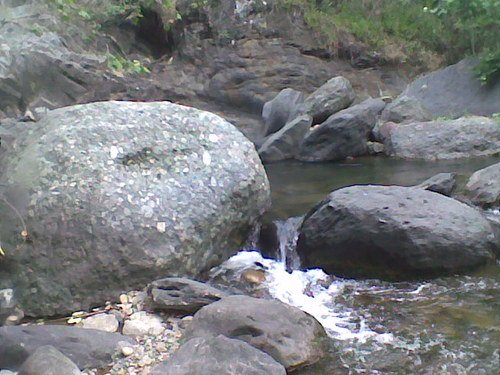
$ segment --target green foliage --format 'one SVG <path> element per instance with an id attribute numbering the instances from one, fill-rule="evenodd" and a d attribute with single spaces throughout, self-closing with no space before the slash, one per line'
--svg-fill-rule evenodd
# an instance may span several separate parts
<path id="1" fill-rule="evenodd" d="M 465 53 L 480 56 L 480 63 L 476 69 L 476 73 L 484 84 L 494 83 L 500 79 L 500 0 L 429 0 L 426 7 L 424 8 L 427 12 L 437 14 L 445 25 L 451 31 L 449 40 L 450 52 L 458 58 Z"/>
<path id="2" fill-rule="evenodd" d="M 151 71 L 138 60 L 129 60 L 121 56 L 117 56 L 110 53 L 108 53 L 106 59 L 107 64 L 108 68 L 117 74 L 122 75 L 126 73 L 145 74 L 149 74 Z"/>

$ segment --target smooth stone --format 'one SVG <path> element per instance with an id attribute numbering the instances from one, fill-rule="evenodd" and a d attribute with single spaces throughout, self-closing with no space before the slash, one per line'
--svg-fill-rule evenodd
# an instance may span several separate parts
<path id="1" fill-rule="evenodd" d="M 76 364 L 54 347 L 50 345 L 38 347 L 28 358 L 23 364 L 19 370 L 18 375 L 80 375 L 81 373 L 80 369 L 76 365 Z"/>

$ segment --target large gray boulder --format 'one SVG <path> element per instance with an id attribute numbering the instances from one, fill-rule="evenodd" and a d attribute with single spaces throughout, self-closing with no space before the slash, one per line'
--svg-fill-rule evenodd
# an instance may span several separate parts
<path id="1" fill-rule="evenodd" d="M 152 371 L 152 375 L 205 375 L 209 374 L 226 375 L 286 375 L 286 371 L 284 367 L 267 354 L 240 340 L 230 339 L 224 336 L 220 335 L 216 337 L 200 338 L 195 338 L 191 339 L 184 344 L 165 362 L 155 367 Z"/>
<path id="2" fill-rule="evenodd" d="M 473 117 L 465 117 L 455 120 L 439 120 L 396 125 L 391 127 L 389 135 L 385 140 L 386 152 L 390 155 L 407 159 L 421 159 L 430 160 L 451 159 L 495 155 L 500 153 L 500 125 L 497 120 L 484 117 L 471 116 Z"/>
<path id="3" fill-rule="evenodd" d="M 350 106 L 356 97 L 356 95 L 349 81 L 345 77 L 339 76 L 330 79 L 306 98 L 302 106 L 301 113 L 307 114 L 313 117 L 313 123 L 318 124 L 323 122 L 330 116 L 335 113 Z"/>
<path id="4" fill-rule="evenodd" d="M 290 121 L 294 119 L 300 108 L 300 106 L 304 100 L 304 94 L 301 92 L 290 88 L 286 88 L 279 93 L 276 97 L 264 104 L 262 112 L 262 116 L 265 124 L 265 136 L 276 132 L 285 126 Z"/>
<path id="5" fill-rule="evenodd" d="M 383 278 L 393 280 L 401 280 L 445 275 L 470 269 L 492 262 L 497 240 L 488 221 L 475 209 L 448 197 L 418 188 L 390 186 L 352 186 L 335 191 L 308 213 L 300 230 L 297 249 L 304 267 L 319 267 L 331 274 L 347 277 Z"/>
<path id="6" fill-rule="evenodd" d="M 374 126 L 376 122 L 377 117 L 386 105 L 381 99 L 368 99 L 359 104 L 341 111 L 329 117 L 326 121 L 319 125 L 312 128 L 306 135 L 300 146 L 297 159 L 307 161 L 321 161 L 342 160 L 349 156 L 357 156 L 366 154 L 368 152 L 367 143 L 369 134 Z"/>
<path id="7" fill-rule="evenodd" d="M 312 122 L 312 116 L 304 115 L 296 118 L 287 124 L 281 129 L 267 138 L 258 151 L 261 158 L 264 162 L 273 162 L 292 158 L 296 156 L 304 137 L 310 129 Z"/>
<path id="8" fill-rule="evenodd" d="M 269 185 L 265 172 L 253 145 L 233 126 L 219 117 L 210 113 L 169 103 L 100 102 L 54 110 L 32 126 L 25 136 L 18 139 L 5 161 L 5 169 L 0 177 L 0 186 L 4 187 L 0 228 L 3 248 L 7 253 L 5 260 L 1 260 L 0 288 L 13 287 L 24 310 L 30 315 L 51 315 L 83 309 L 117 297 L 123 291 L 141 288 L 156 278 L 167 276 L 198 276 L 237 252 L 249 232 L 269 205 Z"/>
<path id="9" fill-rule="evenodd" d="M 500 81 L 493 86 L 482 85 L 479 79 L 473 71 L 473 68 L 478 64 L 478 59 L 465 59 L 458 63 L 428 74 L 419 78 L 409 85 L 406 89 L 395 102 L 399 102 L 402 98 L 406 97 L 416 99 L 425 110 L 429 111 L 433 117 L 438 117 L 443 116 L 457 118 L 468 114 L 484 116 L 489 116 L 500 111 Z"/>
<path id="10" fill-rule="evenodd" d="M 91 329 L 53 325 L 35 325 L 33 326 L 18 326 L 0 327 L 0 368 L 17 369 L 23 364 L 25 360 L 39 348 L 48 345 L 53 346 L 77 365 L 80 369 L 91 368 L 101 368 L 107 366 L 112 361 L 113 357 L 119 350 L 120 342 L 125 342 L 132 345 L 136 342 L 130 338 L 117 333 L 112 333 Z"/>
<path id="11" fill-rule="evenodd" d="M 35 351 L 23 364 L 18 373 L 18 375 L 80 375 L 81 372 L 74 362 L 73 362 L 53 346 L 47 345 L 37 348 Z"/>
<path id="12" fill-rule="evenodd" d="M 467 192 L 471 197 L 472 202 L 486 208 L 500 206 L 500 162 L 475 172 L 467 182 L 466 187 Z"/>
<path id="13" fill-rule="evenodd" d="M 240 295 L 223 298 L 219 301 L 204 307 L 195 314 L 192 322 L 184 334 L 187 339 L 195 337 L 212 337 L 220 335 L 244 341 L 258 349 L 264 351 L 284 366 L 288 371 L 315 363 L 324 355 L 326 334 L 323 328 L 316 319 L 297 308 L 275 300 L 265 300 Z"/>

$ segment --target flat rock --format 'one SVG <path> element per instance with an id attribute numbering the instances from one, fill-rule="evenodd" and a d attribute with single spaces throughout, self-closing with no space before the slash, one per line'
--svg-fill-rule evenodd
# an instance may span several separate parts
<path id="1" fill-rule="evenodd" d="M 440 160 L 496 155 L 500 153 L 500 125 L 497 120 L 484 117 L 471 116 L 453 120 L 440 120 L 402 124 L 390 128 L 388 138 L 385 139 L 386 150 L 389 155 L 407 159 Z"/>
<path id="2" fill-rule="evenodd" d="M 327 273 L 344 277 L 381 278 L 392 280 L 404 280 L 446 275 L 466 271 L 492 262 L 497 240 L 492 228 L 486 219 L 475 209 L 443 195 L 418 188 L 391 186 L 348 186 L 333 192 L 306 215 L 300 231 L 297 247 L 304 268 L 323 268 Z"/>
<path id="3" fill-rule="evenodd" d="M 275 300 L 267 300 L 238 295 L 224 298 L 201 309 L 195 314 L 192 322 L 185 332 L 185 337 L 189 339 L 195 337 L 215 337 L 219 335 L 241 340 L 267 353 L 289 371 L 315 363 L 324 355 L 326 334 L 323 328 L 316 319 L 297 308 Z"/>
<path id="4" fill-rule="evenodd" d="M 200 282 L 184 278 L 164 278 L 151 283 L 148 288 L 148 293 L 151 297 L 153 303 L 152 306 L 155 310 L 182 312 L 188 314 L 193 314 L 204 306 L 217 301 L 228 294 L 205 283 Z"/>
<path id="5" fill-rule="evenodd" d="M 42 346 L 51 345 L 75 363 L 80 369 L 91 368 L 101 368 L 108 365 L 112 361 L 112 357 L 119 349 L 119 342 L 128 342 L 132 345 L 136 341 L 117 333 L 110 333 L 96 330 L 65 326 L 43 325 L 37 326 L 20 326 L 0 327 L 0 368 L 18 369 L 29 356 Z"/>
<path id="6" fill-rule="evenodd" d="M 0 202 L 0 232 L 3 248 L 10 253 L 8 270 L 0 274 L 0 289 L 13 288 L 27 316 L 44 316 L 82 310 L 114 299 L 125 290 L 140 289 L 156 278 L 165 276 L 199 276 L 237 252 L 270 203 L 269 182 L 254 146 L 231 124 L 211 113 L 166 102 L 98 102 L 53 110 L 16 139 L 10 151 L 2 157 L 0 185 L 5 186 L 4 196 L 15 210 Z M 29 237 L 37 241 L 24 241 L 20 233 L 24 230 L 16 210 L 24 220 Z"/>
<path id="7" fill-rule="evenodd" d="M 475 172 L 468 181 L 466 185 L 467 194 L 470 196 L 473 203 L 486 208 L 496 207 L 500 206 L 500 163 L 496 163 L 488 167 Z"/>
<path id="8" fill-rule="evenodd" d="M 28 358 L 23 364 L 19 370 L 18 375 L 79 375 L 82 373 L 73 361 L 72 361 L 53 346 L 47 345 L 37 348 Z"/>
<path id="9" fill-rule="evenodd" d="M 152 375 L 204 375 L 208 374 L 227 375 L 286 375 L 286 371 L 284 367 L 267 354 L 240 340 L 231 339 L 221 335 L 216 337 L 200 338 L 192 338 L 180 347 L 169 359 L 152 370 Z"/>

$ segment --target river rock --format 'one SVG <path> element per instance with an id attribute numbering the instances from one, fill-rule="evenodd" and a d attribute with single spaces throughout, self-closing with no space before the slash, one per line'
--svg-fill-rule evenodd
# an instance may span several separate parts
<path id="1" fill-rule="evenodd" d="M 80 310 L 115 299 L 125 290 L 139 289 L 159 276 L 197 276 L 223 261 L 239 250 L 251 229 L 269 205 L 269 186 L 266 174 L 253 145 L 231 124 L 210 113 L 169 103 L 101 102 L 53 110 L 30 128 L 25 137 L 18 138 L 12 151 L 6 158 L 0 184 L 6 187 L 4 197 L 16 210 L 1 204 L 0 228 L 3 247 L 10 255 L 7 269 L 0 274 L 0 288 L 14 287 L 22 306 L 29 315 L 49 315 Z"/>
<path id="2" fill-rule="evenodd" d="M 366 154 L 368 152 L 367 145 L 368 137 L 377 120 L 377 116 L 386 105 L 381 99 L 369 99 L 359 104 L 341 111 L 329 117 L 326 121 L 319 125 L 312 128 L 306 135 L 301 144 L 297 159 L 307 161 L 323 161 L 342 160 L 349 156 L 357 156 Z"/>
<path id="3" fill-rule="evenodd" d="M 304 115 L 296 118 L 287 124 L 281 129 L 267 138 L 258 151 L 263 162 L 273 162 L 293 158 L 297 154 L 300 145 L 304 137 L 310 129 L 312 122 L 312 116 Z"/>
<path id="4" fill-rule="evenodd" d="M 438 276 L 459 272 L 486 264 L 492 261 L 496 238 L 488 221 L 475 209 L 443 195 L 417 188 L 390 186 L 352 186 L 335 191 L 308 213 L 300 230 L 297 249 L 302 261 L 302 265 L 307 268 L 318 267 L 331 274 L 346 277 L 361 277 L 400 280 Z"/>
<path id="5" fill-rule="evenodd" d="M 108 365 L 112 360 L 113 355 L 118 351 L 120 342 L 128 342 L 131 346 L 135 343 L 132 339 L 117 333 L 110 333 L 96 330 L 65 326 L 51 325 L 42 325 L 38 326 L 20 326 L 0 327 L 0 368 L 18 369 L 29 356 L 42 346 L 51 345 L 75 363 L 80 369 L 91 368 L 101 368 Z"/>
<path id="6" fill-rule="evenodd" d="M 339 76 L 330 79 L 306 98 L 302 106 L 301 112 L 309 115 L 313 117 L 313 124 L 317 124 L 321 123 L 334 113 L 346 108 L 352 104 L 356 96 L 349 81 L 345 77 Z"/>
<path id="7" fill-rule="evenodd" d="M 300 105 L 304 102 L 304 94 L 301 92 L 290 88 L 286 88 L 279 93 L 275 98 L 265 103 L 262 111 L 262 115 L 265 125 L 265 136 L 276 132 L 285 126 L 289 121 L 293 120 L 299 110 Z"/>
<path id="8" fill-rule="evenodd" d="M 424 109 L 428 111 L 434 117 L 438 117 L 443 116 L 455 118 L 466 115 L 471 115 L 489 116 L 500 111 L 500 82 L 496 82 L 493 86 L 482 85 L 476 74 L 472 71 L 478 63 L 478 59 L 469 59 L 462 60 L 458 63 L 436 71 L 423 76 L 411 83 L 395 102 L 398 103 L 402 98 L 407 97 L 417 100 Z"/>
<path id="9" fill-rule="evenodd" d="M 212 337 L 220 335 L 244 341 L 258 349 L 264 351 L 284 366 L 289 371 L 315 363 L 324 355 L 325 346 L 323 339 L 327 336 L 324 330 L 317 320 L 299 309 L 274 300 L 266 300 L 239 295 L 226 297 L 199 310 L 194 316 L 192 324 L 186 329 L 185 338 L 202 337 Z"/>
<path id="10" fill-rule="evenodd" d="M 456 187 L 457 183 L 456 178 L 456 173 L 440 173 L 433 176 L 416 186 L 417 187 L 434 192 L 442 194 L 446 196 L 451 196 L 451 195 Z"/>
<path id="11" fill-rule="evenodd" d="M 165 327 L 161 318 L 155 315 L 149 314 L 144 311 L 140 311 L 132 314 L 129 319 L 125 320 L 123 328 L 123 334 L 131 336 L 158 335 L 165 331 Z"/>
<path id="12" fill-rule="evenodd" d="M 82 322 L 82 327 L 88 329 L 94 329 L 107 332 L 116 332 L 119 326 L 119 322 L 117 318 L 113 314 L 101 313 L 86 318 Z"/>
<path id="13" fill-rule="evenodd" d="M 284 367 L 267 354 L 257 349 L 243 341 L 232 339 L 220 335 L 216 337 L 200 338 L 192 338 L 180 347 L 169 359 L 152 370 L 152 375 L 204 375 L 208 374 L 227 375 L 286 375 L 286 371 Z"/>
<path id="14" fill-rule="evenodd" d="M 432 116 L 421 104 L 417 99 L 405 96 L 398 97 L 394 102 L 387 105 L 381 115 L 381 121 L 385 122 L 390 121 L 395 123 L 414 122 L 422 122 L 431 120 Z"/>
<path id="15" fill-rule="evenodd" d="M 148 288 L 148 293 L 151 297 L 153 303 L 152 306 L 155 310 L 180 312 L 188 314 L 194 313 L 204 306 L 217 301 L 226 296 L 226 293 L 207 284 L 185 278 L 164 278 L 151 283 Z"/>
<path id="16" fill-rule="evenodd" d="M 47 345 L 38 348 L 28 358 L 23 364 L 19 370 L 18 375 L 79 375 L 82 373 L 73 361 L 72 361 L 53 346 Z"/>
<path id="17" fill-rule="evenodd" d="M 385 141 L 387 153 L 394 156 L 409 159 L 437 160 L 496 155 L 500 153 L 500 126 L 496 120 L 483 117 L 471 116 L 473 117 L 465 117 L 455 120 L 440 120 L 402 124 L 391 128 L 389 136 Z"/>
<path id="18" fill-rule="evenodd" d="M 500 206 L 500 162 L 475 172 L 467 182 L 466 187 L 467 192 L 471 197 L 472 202 L 478 205 L 486 208 L 491 207 L 496 207 Z"/>

